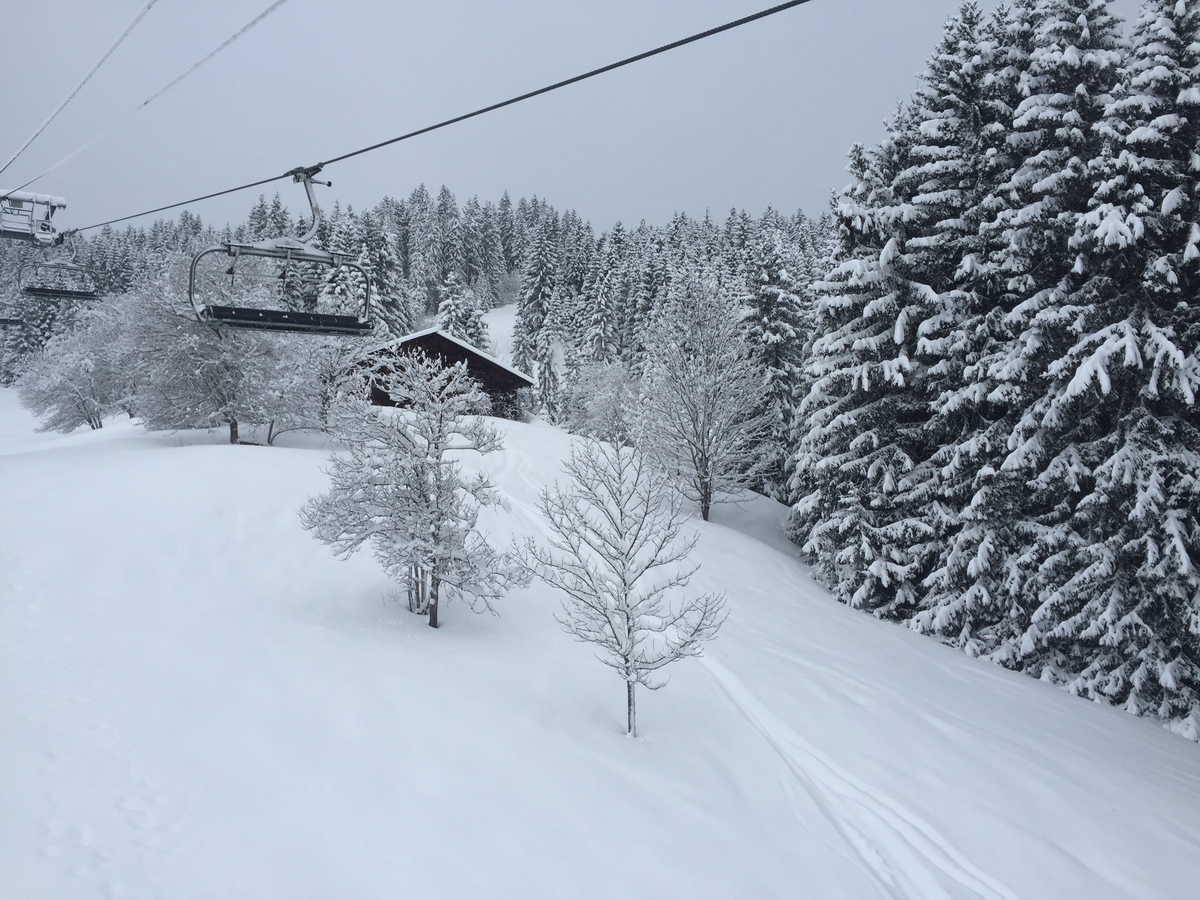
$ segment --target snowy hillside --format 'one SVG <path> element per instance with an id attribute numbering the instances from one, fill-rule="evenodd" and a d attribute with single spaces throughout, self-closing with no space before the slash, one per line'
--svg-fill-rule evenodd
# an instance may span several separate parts
<path id="1" fill-rule="evenodd" d="M 839 605 L 812 581 L 777 528 L 783 509 L 765 500 L 716 511 L 714 523 L 700 524 L 698 588 L 727 590 L 731 616 L 705 659 L 680 663 L 665 690 L 640 696 L 641 739 L 623 737 L 623 686 L 552 620 L 558 601 L 542 586 L 514 592 L 488 617 L 451 604 L 438 632 L 388 599 L 388 583 L 368 554 L 341 563 L 301 529 L 296 510 L 325 486 L 328 449 L 318 438 L 284 435 L 281 448 L 230 447 L 220 433 L 148 433 L 123 421 L 67 436 L 39 435 L 11 389 L 0 394 L 0 897 L 508 897 L 1164 898 L 1190 897 L 1200 881 L 1200 751 L 1154 723 L 1083 701 Z M 570 438 L 547 426 L 502 423 L 507 449 L 486 459 L 512 510 L 488 512 L 496 543 L 542 528 L 534 507 L 537 490 L 554 477 Z"/>

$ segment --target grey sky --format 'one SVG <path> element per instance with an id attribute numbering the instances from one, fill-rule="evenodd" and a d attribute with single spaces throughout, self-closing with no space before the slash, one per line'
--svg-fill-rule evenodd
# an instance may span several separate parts
<path id="1" fill-rule="evenodd" d="M 332 166 L 321 202 L 369 206 L 385 195 L 404 197 L 422 181 L 433 191 L 444 182 L 460 199 L 539 194 L 560 209 L 574 208 L 601 230 L 616 221 L 664 223 L 675 210 L 723 217 L 732 205 L 757 214 L 767 205 L 817 214 L 845 181 L 845 152 L 854 141 L 873 143 L 882 135 L 882 120 L 916 87 L 917 75 L 959 0 L 815 0 L 794 10 L 524 104 Z M 443 0 L 437 3 L 390 0 L 290 0 L 247 35 L 103 140 L 28 189 L 66 196 L 62 227 L 83 226 L 253 180 L 334 156 L 587 70 L 772 5 L 770 0 Z M 269 0 L 162 0 L 52 125 L 0 179 L 7 188 L 27 180 L 133 109 L 269 5 Z M 0 29 L 7 34 L 0 60 L 0 165 L 29 136 L 120 33 L 146 0 L 0 0 Z M 209 222 L 241 221 L 258 191 L 196 205 L 191 210 Z M 293 213 L 306 210 L 301 190 L 287 181 L 265 187 L 268 196 L 278 189 Z M 1136 0 L 1118 0 L 1113 8 L 1126 17 L 1136 12 Z"/>

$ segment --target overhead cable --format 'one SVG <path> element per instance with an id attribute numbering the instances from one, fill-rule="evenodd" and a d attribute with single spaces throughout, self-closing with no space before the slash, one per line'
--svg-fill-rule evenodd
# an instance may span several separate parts
<path id="1" fill-rule="evenodd" d="M 792 0 L 785 3 L 710 29 L 547 86 L 526 93 L 443 121 L 324 161 L 321 165 L 328 165 L 443 128 L 568 86 L 733 29 L 803 4 L 810 0 Z"/>
<path id="2" fill-rule="evenodd" d="M 811 0 L 792 0 L 675 41 L 550 85 L 442 121 L 332 158 L 307 168 L 314 173 L 320 171 L 323 167 L 443 128 L 559 89 L 609 72 L 802 5 Z M 86 231 L 169 210 L 291 177 L 296 170 L 290 171 L 237 187 L 215 192 L 207 195 L 83 227 L 77 231 Z"/>
<path id="3" fill-rule="evenodd" d="M 16 190 L 24 189 L 64 164 L 97 142 L 114 129 L 164 94 L 232 44 L 288 0 L 276 0 L 270 6 L 181 74 L 121 118 L 111 122 L 93 137 L 53 165 L 20 186 Z"/>
<path id="4" fill-rule="evenodd" d="M 5 164 L 0 169 L 0 175 L 20 156 L 58 115 L 83 87 L 126 38 L 134 28 L 155 4 L 158 0 L 149 0 L 112 45 L 79 83 Z"/>

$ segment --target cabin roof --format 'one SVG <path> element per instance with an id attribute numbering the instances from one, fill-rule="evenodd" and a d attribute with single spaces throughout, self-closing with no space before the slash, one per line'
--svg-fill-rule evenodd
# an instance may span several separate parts
<path id="1" fill-rule="evenodd" d="M 531 377 L 472 345 L 436 327 L 432 327 L 393 339 L 382 345 L 371 352 L 402 347 L 411 343 L 423 345 L 445 342 L 459 349 L 462 353 L 476 357 L 503 371 L 512 377 L 521 381 L 527 386 L 531 387 L 535 384 Z"/>

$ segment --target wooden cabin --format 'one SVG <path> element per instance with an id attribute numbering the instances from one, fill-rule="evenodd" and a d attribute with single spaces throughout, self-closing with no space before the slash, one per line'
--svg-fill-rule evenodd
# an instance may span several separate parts
<path id="1" fill-rule="evenodd" d="M 386 369 L 388 357 L 420 350 L 430 359 L 441 359 L 445 365 L 453 365 L 463 361 L 469 374 L 490 398 L 494 415 L 513 419 L 519 414 L 520 406 L 517 396 L 518 391 L 535 386 L 532 378 L 462 340 L 435 327 L 392 340 L 378 347 L 369 354 L 370 368 L 375 370 Z M 395 401 L 379 386 L 373 383 L 370 390 L 370 403 L 380 406 L 396 406 Z"/>

